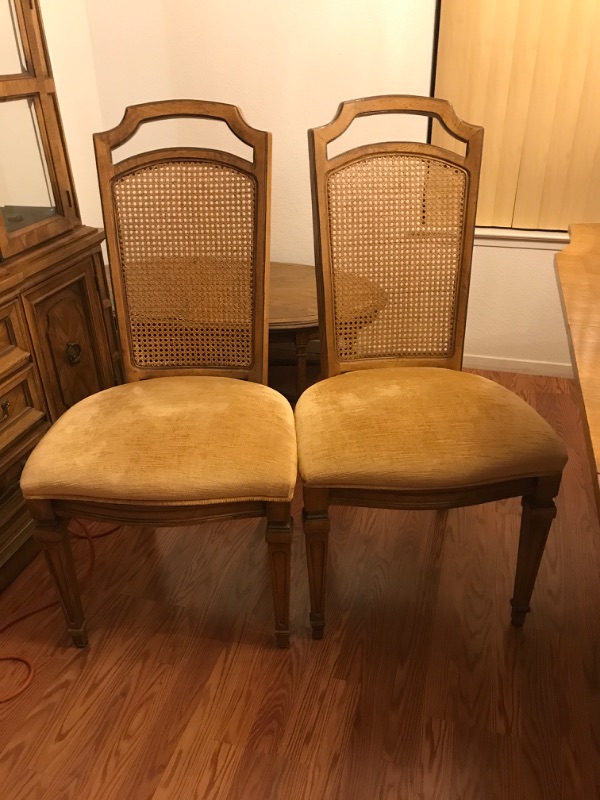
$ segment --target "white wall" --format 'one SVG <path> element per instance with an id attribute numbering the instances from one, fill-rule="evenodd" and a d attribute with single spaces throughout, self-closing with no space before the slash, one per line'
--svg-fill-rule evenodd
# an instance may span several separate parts
<path id="1" fill-rule="evenodd" d="M 486 244 L 478 244 L 474 249 L 471 285 L 465 344 L 465 366 L 570 377 L 572 373 L 568 343 L 554 268 L 554 253 L 567 244 L 522 243 L 517 247 L 509 242 L 490 241 Z"/>
<path id="2" fill-rule="evenodd" d="M 74 174 L 84 222 L 101 225 L 91 133 L 117 125 L 127 104 L 185 96 L 238 104 L 250 124 L 273 132 L 272 259 L 314 264 L 306 130 L 330 121 L 340 100 L 385 93 L 429 94 L 435 0 L 295 0 L 125 0 L 85 0 L 85 4 L 64 0 L 42 0 L 42 8 Z M 477 247 L 475 256 L 466 348 L 467 356 L 492 366 L 564 374 L 569 358 L 551 258 L 545 251 L 513 250 L 509 255 L 499 248 Z"/>
<path id="3" fill-rule="evenodd" d="M 100 103 L 104 125 L 110 128 L 120 120 L 127 104 L 173 97 L 195 97 L 238 104 L 249 124 L 273 132 L 272 255 L 274 259 L 314 263 L 306 130 L 330 121 L 340 100 L 387 92 L 421 94 L 429 93 L 435 0 L 419 0 L 415 3 L 373 0 L 367 3 L 350 0 L 211 0 L 199 3 L 192 0 L 87 0 Z"/>

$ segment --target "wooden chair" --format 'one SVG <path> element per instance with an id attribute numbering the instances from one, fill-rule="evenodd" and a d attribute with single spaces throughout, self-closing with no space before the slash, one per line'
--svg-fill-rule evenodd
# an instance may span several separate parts
<path id="1" fill-rule="evenodd" d="M 323 636 L 326 568 L 329 525 L 328 509 L 331 504 L 406 509 L 438 509 L 437 525 L 443 527 L 448 509 L 522 495 L 523 511 L 512 610 L 513 625 L 523 624 L 555 508 L 554 502 L 568 454 L 550 426 L 525 402 L 498 384 L 461 370 L 483 130 L 460 120 L 446 100 L 387 95 L 342 103 L 332 123 L 309 132 L 323 380 L 304 392 L 295 410 L 300 472 L 304 495 L 304 529 L 306 538 L 313 638 Z M 358 147 L 329 158 L 327 146 L 345 131 L 356 117 L 387 113 L 424 115 L 438 120 L 450 135 L 467 146 L 464 157 L 427 143 L 391 142 Z M 357 314 L 358 300 L 348 303 L 348 287 L 362 287 L 369 299 L 370 315 Z"/>
<path id="2" fill-rule="evenodd" d="M 289 644 L 289 580 L 292 527 L 290 505 L 298 472 L 293 412 L 287 400 L 267 386 L 268 286 L 271 134 L 248 127 L 236 106 L 180 99 L 128 107 L 120 125 L 94 137 L 113 288 L 126 384 L 92 395 L 66 411 L 33 452 L 22 474 L 21 487 L 36 522 L 35 532 L 56 583 L 73 643 L 84 647 L 87 637 L 67 527 L 71 518 L 78 517 L 149 526 L 191 525 L 206 520 L 264 517 L 272 579 L 277 643 L 282 646 Z M 112 163 L 113 150 L 129 140 L 142 124 L 174 117 L 224 121 L 232 133 L 253 149 L 253 162 L 216 149 L 174 147 L 146 152 Z"/>

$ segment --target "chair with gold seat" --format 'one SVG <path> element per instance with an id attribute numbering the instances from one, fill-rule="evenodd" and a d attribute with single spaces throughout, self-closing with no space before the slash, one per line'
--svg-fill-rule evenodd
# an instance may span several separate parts
<path id="1" fill-rule="evenodd" d="M 22 474 L 21 487 L 36 522 L 35 532 L 56 583 L 74 644 L 84 647 L 87 636 L 67 528 L 72 517 L 154 526 L 189 525 L 209 519 L 253 517 L 265 518 L 278 645 L 289 643 L 289 584 L 292 525 L 290 506 L 298 471 L 293 413 L 287 400 L 266 385 L 267 368 L 270 172 L 271 134 L 249 127 L 235 106 L 180 99 L 129 107 L 118 127 L 94 137 L 125 383 L 89 397 L 69 409 L 54 425 L 33 452 Z M 114 151 L 130 139 L 143 124 L 169 119 L 172 125 L 185 118 L 223 123 L 253 152 L 252 161 L 222 150 L 202 146 L 162 148 L 134 155 L 113 164 Z"/>
<path id="2" fill-rule="evenodd" d="M 523 625 L 555 507 L 554 501 L 567 457 L 565 447 L 550 426 L 523 400 L 492 381 L 461 371 L 483 131 L 459 119 L 445 100 L 402 96 L 383 96 L 342 103 L 332 123 L 309 131 L 315 248 L 319 302 L 322 380 L 305 391 L 295 409 L 300 471 L 304 496 L 304 529 L 306 539 L 313 638 L 323 637 L 330 504 L 409 509 L 437 509 L 439 529 L 449 509 L 521 495 L 523 508 L 512 608 L 512 624 Z M 426 143 L 398 141 L 361 146 L 331 157 L 328 145 L 343 134 L 356 118 L 384 113 L 420 115 L 435 119 L 467 150 L 464 156 Z M 379 298 L 369 318 L 347 313 L 347 286 Z"/>

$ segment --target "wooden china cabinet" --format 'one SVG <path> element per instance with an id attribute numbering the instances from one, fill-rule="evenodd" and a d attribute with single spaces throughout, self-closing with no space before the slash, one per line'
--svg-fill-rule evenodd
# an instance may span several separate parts
<path id="1" fill-rule="evenodd" d="M 0 0 L 0 590 L 8 583 L 36 552 L 31 539 L 32 523 L 19 490 L 19 476 L 30 451 L 53 422 L 76 401 L 115 383 L 117 352 L 112 315 L 101 251 L 102 231 L 81 225 L 37 0 Z"/>

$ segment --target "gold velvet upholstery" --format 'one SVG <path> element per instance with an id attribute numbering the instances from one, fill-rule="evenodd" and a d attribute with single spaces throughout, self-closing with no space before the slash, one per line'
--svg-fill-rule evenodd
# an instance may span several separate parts
<path id="1" fill-rule="evenodd" d="M 562 470 L 566 461 L 565 449 L 555 432 L 527 403 L 500 385 L 479 376 L 441 368 L 400 367 L 354 371 L 325 380 L 307 389 L 298 402 L 295 410 L 301 477 L 307 487 L 351 487 L 388 490 L 456 489 L 518 478 L 553 474 Z"/>
<path id="2" fill-rule="evenodd" d="M 22 491 L 28 499 L 94 500 L 121 503 L 181 505 L 257 501 L 289 502 L 292 498 L 297 474 L 293 412 L 287 400 L 269 387 L 228 378 L 189 376 L 153 379 L 118 386 L 88 397 L 67 411 L 57 422 L 34 451 L 23 472 L 21 480 Z"/>
<path id="3" fill-rule="evenodd" d="M 267 365 L 271 135 L 248 126 L 236 107 L 214 102 L 175 100 L 130 106 L 117 128 L 95 135 L 94 140 L 125 383 L 87 398 L 67 410 L 31 454 L 21 477 L 21 488 L 36 523 L 34 535 L 41 546 L 57 586 L 72 640 L 81 647 L 88 642 L 67 527 L 73 517 L 147 526 L 174 526 L 199 523 L 207 519 L 263 518 L 272 583 L 276 638 L 280 647 L 289 644 L 289 599 L 292 526 L 291 502 L 297 475 L 297 451 L 293 413 L 287 400 L 266 385 Z M 202 134 L 211 126 L 189 126 L 196 132 L 190 146 L 180 147 L 180 118 L 216 120 L 253 151 L 250 160 L 205 145 Z M 145 124 L 171 119 L 175 147 L 145 151 L 122 158 L 114 153 Z"/>
<path id="4" fill-rule="evenodd" d="M 512 608 L 512 624 L 523 625 L 555 507 L 554 503 L 567 457 L 565 447 L 550 426 L 523 400 L 493 382 L 461 371 L 483 134 L 482 129 L 460 120 L 446 100 L 387 95 L 342 103 L 332 123 L 309 131 L 314 233 L 319 306 L 322 381 L 308 389 L 298 401 L 295 412 L 304 512 L 313 637 L 323 636 L 330 504 L 437 510 L 439 532 L 450 508 L 521 496 L 523 508 Z M 331 156 L 329 146 L 346 132 L 357 117 L 384 114 L 418 114 L 438 121 L 462 146 L 464 156 L 426 143 L 400 140 L 364 145 Z"/>

